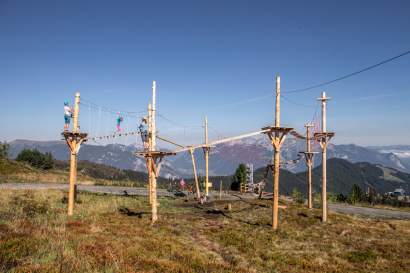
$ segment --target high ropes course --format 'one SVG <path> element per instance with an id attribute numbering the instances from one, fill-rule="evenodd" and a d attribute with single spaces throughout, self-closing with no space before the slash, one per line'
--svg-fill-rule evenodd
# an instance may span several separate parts
<path id="1" fill-rule="evenodd" d="M 71 153 L 70 160 L 70 180 L 68 204 L 68 216 L 73 214 L 75 184 L 77 179 L 77 156 L 82 143 L 86 141 L 104 141 L 130 137 L 142 138 L 141 150 L 136 151 L 135 155 L 145 158 L 148 175 L 149 197 L 152 212 L 151 219 L 153 224 L 158 219 L 157 210 L 158 204 L 157 200 L 156 181 L 159 174 L 163 157 L 172 156 L 182 152 L 190 152 L 196 189 L 196 199 L 201 202 L 206 201 L 210 184 L 208 179 L 209 157 L 210 150 L 216 145 L 262 134 L 267 136 L 274 150 L 274 155 L 271 161 L 267 163 L 265 179 L 258 184 L 265 183 L 269 169 L 273 174 L 272 211 L 272 229 L 278 229 L 279 172 L 280 166 L 298 163 L 304 157 L 307 169 L 307 181 L 308 207 L 312 209 L 312 169 L 314 155 L 320 152 L 322 156 L 322 191 L 321 195 L 322 209 L 322 221 L 327 222 L 327 147 L 335 132 L 327 132 L 327 102 L 330 98 L 323 91 L 321 97 L 317 98 L 321 106 L 321 117 L 318 116 L 317 107 L 312 119 L 304 125 L 306 130 L 305 134 L 299 133 L 295 129 L 281 126 L 280 118 L 281 110 L 281 97 L 280 78 L 276 76 L 275 105 L 275 117 L 273 125 L 262 128 L 256 131 L 236 136 L 226 137 L 212 141 L 208 141 L 208 121 L 205 117 L 205 139 L 203 144 L 182 145 L 162 136 L 157 135 L 156 115 L 179 126 L 181 124 L 170 120 L 156 111 L 156 84 L 153 80 L 152 91 L 152 98 L 147 110 L 137 111 L 125 111 L 102 106 L 87 100 L 80 101 L 80 92 L 75 95 L 74 109 L 69 108 L 67 101 L 64 106 L 65 118 L 64 131 L 62 135 L 66 141 Z M 289 103 L 303 107 L 312 107 L 312 105 L 301 104 L 289 99 L 288 95 L 297 94 L 330 85 L 355 76 L 391 62 L 410 54 L 410 49 L 397 55 L 361 69 L 338 77 L 333 79 L 302 88 L 283 91 L 282 97 Z M 79 110 L 80 104 L 87 109 L 101 120 L 112 120 L 114 115 L 116 122 L 116 130 L 113 134 L 112 125 L 108 125 L 108 133 L 106 124 L 100 122 L 95 124 L 90 113 L 88 132 L 99 132 L 90 138 L 87 133 L 81 132 L 79 125 Z M 298 153 L 296 158 L 281 161 L 281 148 L 287 136 L 293 136 L 294 139 L 305 142 L 305 150 Z M 194 153 L 195 149 L 202 149 L 205 157 L 205 192 L 201 194 L 198 182 Z M 172 151 L 162 151 L 157 149 L 156 140 L 167 142 L 177 147 Z M 271 97 L 272 93 L 261 96 L 247 99 L 243 101 L 231 102 L 230 105 L 236 105 L 251 102 Z M 138 130 L 128 130 L 128 128 L 135 128 L 135 124 L 139 124 Z M 73 122 L 72 130 L 68 131 L 71 118 Z M 321 151 L 316 152 L 311 148 L 317 148 Z M 133 124 L 129 124 L 129 120 L 134 120 Z M 318 147 L 312 147 L 315 143 Z M 186 126 L 182 125 L 184 131 Z"/>
<path id="2" fill-rule="evenodd" d="M 67 124 L 62 135 L 66 141 L 71 152 L 70 165 L 70 182 L 68 204 L 68 215 L 73 215 L 75 185 L 77 178 L 77 157 L 81 144 L 87 141 L 89 142 L 112 141 L 129 137 L 135 137 L 135 141 L 140 138 L 142 143 L 135 155 L 145 160 L 148 175 L 149 201 L 151 205 L 151 219 L 153 224 L 158 219 L 157 182 L 163 160 L 166 157 L 175 155 L 179 153 L 188 152 L 191 157 L 193 174 L 195 182 L 196 199 L 201 203 L 206 201 L 209 197 L 209 189 L 212 185 L 209 181 L 209 152 L 217 145 L 259 135 L 266 135 L 273 148 L 274 155 L 271 161 L 267 162 L 266 173 L 262 181 L 257 184 L 261 196 L 269 170 L 273 172 L 272 207 L 272 229 L 278 229 L 279 168 L 298 163 L 304 158 L 308 169 L 307 181 L 308 203 L 309 208 L 312 208 L 312 184 L 311 171 L 313 163 L 313 157 L 317 152 L 312 151 L 312 143 L 318 143 L 322 151 L 323 172 L 322 183 L 322 196 L 326 196 L 326 149 L 330 139 L 334 136 L 334 133 L 326 131 L 326 103 L 329 99 L 324 92 L 319 99 L 322 106 L 322 119 L 320 123 L 317 108 L 312 119 L 304 125 L 307 133 L 299 133 L 294 128 L 280 127 L 280 78 L 276 76 L 275 109 L 275 116 L 274 125 L 261 128 L 252 132 L 234 136 L 220 138 L 210 141 L 208 134 L 208 121 L 206 117 L 204 127 L 204 142 L 199 144 L 183 145 L 172 140 L 167 137 L 158 134 L 157 130 L 156 115 L 170 122 L 179 124 L 156 112 L 156 81 L 152 85 L 152 98 L 146 110 L 138 111 L 127 111 L 101 106 L 88 100 L 80 101 L 80 93 L 76 93 L 73 109 L 65 107 L 66 115 L 70 115 L 68 119 L 72 117 L 73 122 L 72 131 L 68 130 Z M 296 140 L 306 142 L 306 150 L 297 154 L 295 158 L 281 161 L 281 148 L 287 136 L 291 136 Z M 201 193 L 198 179 L 196 162 L 194 153 L 196 149 L 203 149 L 205 164 L 205 181 L 204 192 Z M 79 111 L 80 105 L 89 111 L 88 132 L 94 132 L 94 136 L 88 136 L 88 134 L 80 131 L 79 120 Z M 173 145 L 174 149 L 170 151 L 157 149 L 157 140 Z M 327 198 L 322 198 L 322 221 L 327 221 Z M 102 121 L 116 121 L 116 128 L 106 122 Z M 95 122 L 95 116 L 99 122 Z M 137 126 L 137 130 L 131 130 Z M 83 124 L 88 122 L 84 119 Z"/>

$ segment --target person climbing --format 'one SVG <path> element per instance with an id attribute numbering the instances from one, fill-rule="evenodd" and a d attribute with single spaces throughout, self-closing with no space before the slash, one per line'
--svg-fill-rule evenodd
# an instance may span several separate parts
<path id="1" fill-rule="evenodd" d="M 117 124 L 117 132 L 120 132 L 121 130 L 121 123 L 123 122 L 123 118 L 120 113 L 121 112 L 117 112 L 117 120 L 116 118 Z"/>
<path id="2" fill-rule="evenodd" d="M 70 125 L 70 121 L 72 117 L 72 111 L 71 106 L 70 108 L 68 101 L 64 102 L 64 122 L 65 120 L 64 127 L 64 131 L 68 131 L 69 125 Z"/>
<path id="3" fill-rule="evenodd" d="M 179 185 L 180 187 L 180 191 L 184 191 L 185 189 L 185 185 L 186 185 L 184 180 L 183 177 L 180 181 Z"/>
<path id="4" fill-rule="evenodd" d="M 141 124 L 139 126 L 139 130 L 141 137 L 141 139 L 144 145 L 144 149 L 148 149 L 149 147 L 148 138 L 148 134 L 145 124 L 147 123 L 147 119 L 145 118 L 146 117 L 142 118 Z"/>

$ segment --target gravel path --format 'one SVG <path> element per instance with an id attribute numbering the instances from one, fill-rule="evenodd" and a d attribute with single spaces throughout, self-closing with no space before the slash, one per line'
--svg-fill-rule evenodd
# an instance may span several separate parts
<path id="1" fill-rule="evenodd" d="M 77 190 L 82 191 L 96 193 L 102 193 L 118 195 L 131 195 L 148 196 L 148 192 L 146 188 L 127 187 L 115 186 L 107 186 L 85 185 L 78 185 Z M 53 189 L 68 190 L 68 184 L 41 183 L 5 183 L 0 185 L 0 190 L 3 189 L 23 190 L 36 189 L 40 190 L 47 189 Z M 175 196 L 174 194 L 163 189 L 157 189 L 158 196 L 167 197 Z"/>
<path id="2" fill-rule="evenodd" d="M 396 210 L 384 209 L 364 207 L 355 206 L 344 204 L 328 204 L 330 211 L 334 211 L 347 214 L 363 216 L 371 218 L 394 219 L 410 219 L 410 212 L 400 211 Z"/>
<path id="3" fill-rule="evenodd" d="M 330 211 L 373 218 L 392 219 L 406 219 L 410 220 L 410 212 L 394 210 L 374 208 L 362 207 L 343 204 L 329 204 Z M 78 185 L 78 190 L 95 193 L 102 193 L 118 195 L 130 195 L 147 196 L 148 192 L 146 188 L 125 187 L 115 186 L 107 186 L 85 185 Z M 0 189 L 27 190 L 32 189 L 36 189 L 40 190 L 45 189 L 53 189 L 68 190 L 68 184 L 40 183 L 4 183 L 0 185 Z M 158 196 L 165 197 L 175 197 L 173 193 L 163 189 L 157 189 Z M 229 199 L 234 200 L 239 198 L 235 196 L 227 196 L 225 195 L 223 199 Z"/>

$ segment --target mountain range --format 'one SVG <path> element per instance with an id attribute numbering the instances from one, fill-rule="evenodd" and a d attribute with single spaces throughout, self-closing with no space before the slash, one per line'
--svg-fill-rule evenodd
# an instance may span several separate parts
<path id="1" fill-rule="evenodd" d="M 341 193 L 345 195 L 349 194 L 354 184 L 358 185 L 365 192 L 369 187 L 381 194 L 393 191 L 398 188 L 402 188 L 408 193 L 410 193 L 410 174 L 377 164 L 373 164 L 365 162 L 352 163 L 344 159 L 334 158 L 328 160 L 327 186 L 328 192 L 336 194 Z M 307 174 L 305 171 L 297 173 L 293 173 L 287 170 L 281 169 L 280 174 L 280 182 L 279 186 L 281 194 L 290 195 L 294 189 L 306 194 L 307 190 Z M 213 185 L 213 188 L 218 190 L 221 182 L 224 189 L 230 188 L 232 180 L 232 175 L 228 176 L 212 176 L 209 178 Z M 320 193 L 321 191 L 322 166 L 321 165 L 314 168 L 312 174 L 312 180 L 313 192 Z M 266 167 L 254 170 L 254 182 L 257 183 L 261 181 L 266 173 Z M 272 192 L 272 183 L 273 181 L 272 174 L 269 170 L 264 191 Z M 193 183 L 193 179 L 189 179 L 188 182 Z"/>
<path id="2" fill-rule="evenodd" d="M 328 159 L 327 165 L 328 169 L 327 178 L 327 191 L 336 194 L 341 193 L 345 195 L 349 194 L 354 184 L 357 184 L 365 192 L 369 187 L 381 194 L 388 192 L 393 191 L 397 188 L 403 188 L 408 194 L 410 191 L 410 174 L 391 168 L 365 162 L 352 163 L 346 160 L 337 158 Z M 290 195 L 294 188 L 303 193 L 306 193 L 307 189 L 306 176 L 306 172 L 302 172 L 295 174 L 285 170 L 281 170 L 280 177 L 280 190 L 281 194 Z M 312 186 L 314 192 L 320 193 L 322 184 L 321 180 L 322 174 L 321 166 L 316 166 L 312 172 Z M 260 181 L 263 177 L 265 170 L 261 168 L 255 171 L 255 182 Z M 272 174 L 269 173 L 266 187 L 266 191 L 272 191 Z"/>
<path id="3" fill-rule="evenodd" d="M 232 174 L 240 163 L 252 163 L 255 169 L 263 167 L 272 159 L 273 149 L 267 138 L 263 136 L 258 136 L 217 145 L 211 149 L 210 158 L 210 175 L 218 176 L 224 176 Z M 328 150 L 328 158 L 337 158 L 344 159 L 352 163 L 366 162 L 383 166 L 410 173 L 410 146 L 375 146 L 366 147 L 350 144 L 335 145 L 329 143 Z M 95 145 L 83 144 L 79 153 L 79 159 L 124 169 L 129 169 L 139 171 L 145 171 L 145 160 L 134 155 L 137 149 L 135 145 L 110 144 L 106 145 Z M 10 157 L 15 158 L 20 151 L 26 148 L 31 149 L 37 149 L 42 152 L 51 152 L 57 160 L 67 160 L 69 156 L 67 145 L 62 141 L 45 141 L 15 140 L 10 143 Z M 289 138 L 285 142 L 281 151 L 282 161 L 282 168 L 294 173 L 302 172 L 306 170 L 304 159 L 299 156 L 299 152 L 304 151 L 304 142 Z M 165 159 L 161 169 L 161 177 L 192 177 L 192 162 L 189 154 L 185 152 Z M 198 171 L 200 175 L 204 173 L 204 159 L 202 149 L 197 149 L 194 154 L 196 159 Z M 317 144 L 313 146 L 313 150 L 319 152 L 314 158 L 314 167 L 321 165 L 320 149 Z"/>

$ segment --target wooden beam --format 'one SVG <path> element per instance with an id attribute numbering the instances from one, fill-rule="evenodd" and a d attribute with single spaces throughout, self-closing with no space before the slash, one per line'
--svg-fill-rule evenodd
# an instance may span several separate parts
<path id="1" fill-rule="evenodd" d="M 195 159 L 194 153 L 195 149 L 193 148 L 192 147 L 189 151 L 189 154 L 190 152 L 193 168 L 193 170 L 195 182 L 197 197 L 199 203 L 201 200 L 201 196 L 197 174 Z"/>
<path id="2" fill-rule="evenodd" d="M 224 143 L 228 142 L 245 138 L 257 135 L 268 132 L 270 130 L 268 129 L 263 129 L 258 131 L 244 134 L 227 138 L 210 142 L 209 141 L 208 146 L 213 146 Z M 206 146 L 205 144 L 201 144 L 197 145 L 187 146 L 184 148 L 173 151 L 176 153 L 178 153 L 188 151 L 192 148 L 196 149 L 198 148 L 202 148 Z"/>
<path id="3" fill-rule="evenodd" d="M 186 147 L 175 142 L 166 138 L 162 137 L 158 135 L 156 136 L 158 140 L 159 139 L 165 142 L 172 144 L 181 148 L 186 148 Z"/>

